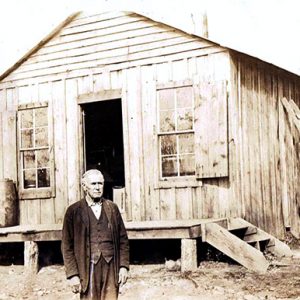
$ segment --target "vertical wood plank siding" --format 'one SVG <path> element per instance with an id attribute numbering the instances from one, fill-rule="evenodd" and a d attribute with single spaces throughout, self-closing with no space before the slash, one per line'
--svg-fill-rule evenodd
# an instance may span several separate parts
<path id="1" fill-rule="evenodd" d="M 278 129 L 278 102 L 281 97 L 293 98 L 299 106 L 299 79 L 263 62 L 227 50 L 214 44 L 135 14 L 113 13 L 78 17 L 0 83 L 0 111 L 15 110 L 19 104 L 51 100 L 51 109 L 53 118 L 56 194 L 54 198 L 45 199 L 23 200 L 20 204 L 21 223 L 61 223 L 66 207 L 81 198 L 80 176 L 83 169 L 81 107 L 76 103 L 79 96 L 114 89 L 122 89 L 123 137 L 125 158 L 126 202 L 125 213 L 127 220 L 163 220 L 238 216 L 243 217 L 279 237 L 283 237 L 284 231 L 282 214 L 280 160 Z M 229 176 L 218 179 L 214 178 L 195 181 L 191 185 L 187 180 L 178 184 L 160 185 L 158 157 L 156 85 L 173 81 L 182 81 L 188 79 L 197 84 L 202 81 L 228 81 L 228 140 Z M 3 143 L 5 134 L 3 121 L 0 127 L 0 177 L 11 177 L 17 182 L 16 168 L 9 173 L 6 169 Z M 298 185 L 290 183 L 289 192 L 294 195 Z M 289 176 L 296 179 L 296 163 Z M 45 95 L 48 87 L 48 100 Z"/>
<path id="2" fill-rule="evenodd" d="M 238 110 L 238 119 L 241 125 L 241 132 L 236 157 L 240 156 L 240 166 L 235 169 L 240 171 L 240 178 L 233 183 L 237 185 L 240 181 L 240 197 L 244 206 L 244 218 L 283 239 L 285 231 L 282 210 L 282 191 L 283 183 L 281 166 L 279 134 L 279 108 L 280 102 L 283 97 L 294 100 L 299 106 L 300 102 L 299 95 L 299 77 L 290 74 L 260 61 L 235 53 L 233 57 L 232 72 L 232 84 L 237 91 L 235 96 Z M 293 135 L 289 134 L 284 140 L 290 144 L 289 148 L 290 153 L 285 156 L 288 172 L 288 187 L 289 197 L 293 203 L 290 207 L 291 211 L 290 218 L 296 225 L 295 216 L 298 212 L 300 203 L 296 203 L 299 196 L 299 169 L 295 168 L 295 164 L 299 163 L 296 157 L 296 147 L 290 139 Z M 281 120 L 286 124 L 286 120 Z"/>
<path id="3" fill-rule="evenodd" d="M 223 51 L 209 42 L 185 35 L 173 28 L 159 24 L 137 15 L 129 15 L 125 13 L 113 13 L 113 14 L 79 18 L 63 29 L 60 34 L 28 59 L 25 63 L 3 80 L 4 84 L 18 85 L 19 95 L 17 104 L 21 104 L 39 101 L 38 85 L 44 82 L 49 83 L 54 123 L 54 132 L 56 197 L 52 199 L 38 199 L 22 201 L 21 206 L 22 223 L 61 223 L 64 212 L 67 206 L 80 198 L 80 173 L 82 169 L 80 162 L 79 116 L 80 108 L 77 104 L 78 95 L 119 88 L 122 89 L 122 98 L 126 183 L 126 215 L 129 220 L 182 219 L 203 217 L 203 211 L 214 211 L 214 217 L 220 212 L 214 209 L 215 201 L 210 201 L 208 209 L 203 206 L 201 197 L 213 190 L 219 200 L 217 189 L 205 184 L 204 193 L 201 185 L 194 187 L 164 188 L 160 189 L 156 186 L 158 167 L 155 162 L 157 158 L 156 113 L 156 83 L 164 83 L 172 80 L 177 81 L 195 77 L 201 77 L 211 79 L 226 79 L 226 55 L 219 54 L 222 61 L 221 71 L 215 71 L 219 58 L 209 54 Z M 5 98 L 8 94 L 4 88 L 1 92 Z M 207 65 L 214 64 L 208 68 L 203 68 L 204 60 Z M 14 105 L 10 100 L 6 105 Z"/>
<path id="4" fill-rule="evenodd" d="M 67 167 L 69 156 L 67 152 L 67 138 L 68 132 L 67 128 L 66 107 L 66 85 L 65 80 L 61 80 L 50 83 L 53 85 L 51 87 L 52 91 L 51 93 L 52 99 L 54 126 L 54 144 L 55 174 L 56 196 L 54 200 L 54 208 L 52 208 L 53 213 L 55 217 L 55 222 L 59 222 L 62 218 L 62 214 L 63 214 L 66 206 L 68 206 L 68 189 L 66 188 L 68 185 Z"/>

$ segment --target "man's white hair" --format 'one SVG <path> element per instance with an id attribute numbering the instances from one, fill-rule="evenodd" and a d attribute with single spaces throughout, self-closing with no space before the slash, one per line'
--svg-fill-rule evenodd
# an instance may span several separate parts
<path id="1" fill-rule="evenodd" d="M 87 171 L 82 175 L 81 182 L 83 184 L 85 184 L 88 177 L 92 174 L 96 174 L 102 177 L 102 178 L 104 182 L 104 177 L 101 171 L 100 171 L 96 169 L 91 169 Z"/>

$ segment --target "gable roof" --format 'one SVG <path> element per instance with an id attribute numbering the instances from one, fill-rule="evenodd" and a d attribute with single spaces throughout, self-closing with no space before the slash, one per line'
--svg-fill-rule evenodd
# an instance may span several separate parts
<path id="1" fill-rule="evenodd" d="M 23 56 L 13 65 L 0 75 L 0 82 L 4 79 L 25 62 L 33 55 L 38 51 L 46 44 L 61 32 L 64 28 L 75 20 L 84 13 L 82 12 L 77 12 L 72 14 L 68 17 L 62 22 L 44 38 Z M 146 16 L 139 13 L 133 12 L 123 12 L 129 15 L 134 14 L 138 16 L 143 17 L 155 22 L 166 26 L 171 27 L 187 35 L 192 37 L 199 38 L 212 44 L 234 52 L 252 57 L 258 59 L 285 71 L 293 74 L 299 77 L 299 75 L 290 71 L 284 69 L 269 62 L 264 61 L 264 60 L 246 53 L 224 46 L 216 42 L 201 36 L 193 34 L 169 24 L 164 23 L 159 20 L 156 20 L 152 17 Z"/>

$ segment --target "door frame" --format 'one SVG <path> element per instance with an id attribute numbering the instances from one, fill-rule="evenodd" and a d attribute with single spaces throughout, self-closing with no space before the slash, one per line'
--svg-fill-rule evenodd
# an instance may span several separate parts
<path id="1" fill-rule="evenodd" d="M 127 150 L 127 140 L 124 133 L 127 130 L 124 130 L 125 126 L 126 126 L 124 110 L 124 105 L 122 97 L 122 89 L 114 89 L 110 90 L 106 90 L 100 91 L 96 93 L 91 93 L 83 94 L 79 95 L 77 99 L 77 103 L 79 107 L 79 156 L 80 174 L 83 174 L 86 170 L 86 151 L 85 146 L 86 148 L 85 141 L 85 121 L 83 105 L 97 102 L 121 99 L 122 113 L 123 138 L 124 156 L 124 166 L 125 186 L 127 186 L 126 182 L 128 177 L 126 176 L 128 171 L 126 167 L 126 161 L 128 160 L 127 153 L 126 148 Z M 80 192 L 81 197 L 85 196 L 81 187 L 81 194 Z"/>

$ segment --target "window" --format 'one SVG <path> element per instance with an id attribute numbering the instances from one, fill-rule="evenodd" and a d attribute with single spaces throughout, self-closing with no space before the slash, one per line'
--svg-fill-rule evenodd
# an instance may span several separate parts
<path id="1" fill-rule="evenodd" d="M 160 174 L 161 178 L 187 176 L 195 176 L 195 166 L 194 117 L 194 103 L 193 86 L 182 86 L 180 87 L 162 88 L 157 91 L 158 101 L 159 127 L 159 142 Z"/>
<path id="2" fill-rule="evenodd" d="M 19 109 L 19 143 L 20 165 L 20 190 L 23 192 L 20 194 L 26 197 L 31 194 L 41 198 L 43 191 L 45 197 L 50 196 L 47 192 L 51 186 L 51 163 L 50 165 L 51 157 L 49 139 L 48 106 L 44 106 L 40 107 L 36 107 Z"/>
<path id="3" fill-rule="evenodd" d="M 158 186 L 164 186 L 168 187 L 182 184 L 198 184 L 200 179 L 209 178 L 229 177 L 228 130 L 228 103 L 227 80 L 207 80 L 203 79 L 198 82 L 197 79 L 193 81 L 188 79 L 180 82 L 170 82 L 156 85 L 157 113 L 158 154 L 159 164 L 159 179 Z"/>

